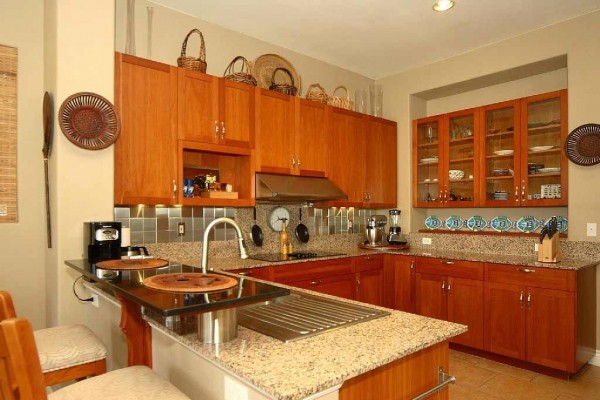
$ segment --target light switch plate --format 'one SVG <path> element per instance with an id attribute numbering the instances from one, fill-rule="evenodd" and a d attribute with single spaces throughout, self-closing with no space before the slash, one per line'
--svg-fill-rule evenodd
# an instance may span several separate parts
<path id="1" fill-rule="evenodd" d="M 432 243 L 432 239 L 430 238 L 423 238 L 422 240 L 422 244 L 427 245 L 431 245 Z"/>
<path id="2" fill-rule="evenodd" d="M 587 230 L 586 230 L 588 238 L 589 237 L 596 237 L 597 235 L 597 224 L 595 223 L 587 223 Z"/>

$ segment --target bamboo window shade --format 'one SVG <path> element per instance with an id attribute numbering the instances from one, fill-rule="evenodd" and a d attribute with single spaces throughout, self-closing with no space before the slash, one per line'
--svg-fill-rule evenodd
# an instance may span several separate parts
<path id="1" fill-rule="evenodd" d="M 17 222 L 17 49 L 0 45 L 0 223 L 7 222 Z"/>

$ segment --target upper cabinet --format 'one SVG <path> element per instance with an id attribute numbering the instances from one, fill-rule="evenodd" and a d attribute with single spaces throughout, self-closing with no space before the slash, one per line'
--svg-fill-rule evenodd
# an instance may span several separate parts
<path id="1" fill-rule="evenodd" d="M 115 179 L 114 198 L 115 204 L 175 204 L 177 200 L 177 175 L 176 171 L 177 157 L 177 69 L 171 66 L 123 54 L 117 53 L 115 60 L 115 105 L 121 118 L 121 133 L 115 144 Z"/>
<path id="2" fill-rule="evenodd" d="M 258 89 L 255 97 L 257 142 L 257 171 L 284 174 L 323 177 L 327 175 L 328 157 L 328 151 L 327 142 L 329 125 L 327 109 L 326 105 L 286 95 L 263 89 Z"/>
<path id="3" fill-rule="evenodd" d="M 365 167 L 365 187 L 367 198 L 365 206 L 368 208 L 395 208 L 397 205 L 397 166 L 396 162 L 397 148 L 397 125 L 395 122 L 386 120 L 379 118 L 367 116 L 366 139 L 366 156 L 364 159 Z"/>
<path id="4" fill-rule="evenodd" d="M 254 87 L 179 67 L 178 72 L 178 139 L 247 148 L 254 148 Z"/>
<path id="5" fill-rule="evenodd" d="M 415 207 L 446 207 L 559 206 L 567 204 L 567 161 L 562 146 L 567 134 L 567 90 L 554 92 L 480 107 L 448 114 L 420 119 L 413 122 L 413 203 Z"/>

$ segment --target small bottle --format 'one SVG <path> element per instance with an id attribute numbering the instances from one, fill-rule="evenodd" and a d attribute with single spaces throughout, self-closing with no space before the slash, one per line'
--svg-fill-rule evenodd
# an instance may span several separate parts
<path id="1" fill-rule="evenodd" d="M 281 254 L 288 254 L 288 235 L 287 233 L 285 221 L 282 224 L 282 230 L 280 236 L 280 250 Z"/>
<path id="2" fill-rule="evenodd" d="M 287 248 L 287 253 L 289 254 L 293 253 L 293 247 L 291 243 L 292 242 L 288 243 Z"/>

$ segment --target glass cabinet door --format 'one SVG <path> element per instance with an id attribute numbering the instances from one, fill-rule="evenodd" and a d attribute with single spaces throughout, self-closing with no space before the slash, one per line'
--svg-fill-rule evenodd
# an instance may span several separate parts
<path id="1" fill-rule="evenodd" d="M 566 90 L 533 96 L 522 99 L 521 109 L 523 113 L 522 120 L 522 148 L 521 153 L 523 157 L 521 187 L 522 197 L 521 201 L 523 205 L 533 206 L 550 205 L 567 205 L 567 199 L 567 161 L 566 156 L 562 150 L 562 145 L 567 135 L 567 107 Z"/>
<path id="2" fill-rule="evenodd" d="M 444 205 L 448 207 L 470 207 L 475 206 L 478 183 L 478 165 L 475 161 L 477 157 L 476 137 L 479 131 L 479 114 L 476 109 L 471 109 L 453 113 L 447 115 L 446 129 L 444 133 L 444 141 L 445 145 L 444 154 L 448 155 L 444 159 L 444 183 L 443 191 Z"/>
<path id="3" fill-rule="evenodd" d="M 440 117 L 425 118 L 414 121 L 413 126 L 413 204 L 417 207 L 439 207 L 443 206 L 442 199 L 442 186 L 440 169 L 442 164 L 442 154 L 441 149 L 442 143 L 440 136 L 443 130 L 441 115 Z"/>
<path id="4" fill-rule="evenodd" d="M 520 171 L 519 162 L 519 101 L 510 101 L 483 107 L 482 134 L 484 154 L 482 158 L 482 168 L 484 179 L 482 186 L 481 197 L 483 205 L 491 207 L 512 206 L 518 206 L 520 202 L 521 192 L 519 175 Z"/>

